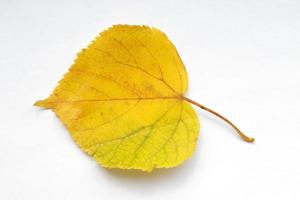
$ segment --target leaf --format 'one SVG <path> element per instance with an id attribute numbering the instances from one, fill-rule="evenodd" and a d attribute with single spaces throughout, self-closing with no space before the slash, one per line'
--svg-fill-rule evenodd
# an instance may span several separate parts
<path id="1" fill-rule="evenodd" d="M 37 101 L 35 105 L 53 110 L 67 128 L 75 142 L 79 145 L 82 150 L 90 155 L 103 166 L 109 168 L 136 169 L 151 171 L 155 168 L 167 168 L 177 166 L 190 157 L 194 151 L 198 137 L 199 127 L 199 122 L 196 114 L 189 102 L 194 104 L 214 114 L 213 111 L 183 96 L 187 89 L 187 75 L 183 64 L 174 46 L 164 33 L 155 28 L 143 26 L 116 25 L 100 34 L 89 46 L 80 53 L 74 63 L 50 96 L 46 100 Z"/>
<path id="2" fill-rule="evenodd" d="M 198 135 L 199 124 L 196 114 L 189 104 L 181 98 L 187 88 L 187 75 L 183 64 L 174 46 L 169 40 L 166 35 L 157 29 L 144 26 L 137 26 L 117 25 L 103 32 L 85 49 L 79 55 L 75 62 L 47 100 L 38 101 L 35 105 L 52 109 L 65 125 L 80 148 L 89 154 L 104 167 L 128 169 L 137 169 L 150 171 L 154 168 L 174 167 L 191 156 L 194 150 Z"/>

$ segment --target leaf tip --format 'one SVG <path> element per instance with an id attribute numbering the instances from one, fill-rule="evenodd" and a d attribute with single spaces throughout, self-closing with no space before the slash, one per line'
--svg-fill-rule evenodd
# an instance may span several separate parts
<path id="1" fill-rule="evenodd" d="M 37 106 L 41 106 L 42 102 L 41 104 L 42 100 L 39 100 L 37 101 L 32 105 Z"/>
<path id="2" fill-rule="evenodd" d="M 48 109 L 51 108 L 52 108 L 52 103 L 51 103 L 46 100 L 39 100 L 37 101 L 32 105 L 36 106 Z"/>

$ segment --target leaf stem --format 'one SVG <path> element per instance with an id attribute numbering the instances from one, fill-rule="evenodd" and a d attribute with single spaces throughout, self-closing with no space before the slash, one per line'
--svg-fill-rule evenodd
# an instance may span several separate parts
<path id="1" fill-rule="evenodd" d="M 182 96 L 182 99 L 206 111 L 207 111 L 223 120 L 224 121 L 232 127 L 241 138 L 243 140 L 247 142 L 254 142 L 255 139 L 247 136 L 240 131 L 240 129 L 229 120 L 220 114 L 209 108 L 208 108 L 205 106 L 186 97 Z"/>

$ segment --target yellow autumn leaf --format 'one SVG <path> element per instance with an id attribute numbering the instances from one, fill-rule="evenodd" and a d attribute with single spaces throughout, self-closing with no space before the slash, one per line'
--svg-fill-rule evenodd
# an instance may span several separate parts
<path id="1" fill-rule="evenodd" d="M 136 169 L 151 171 L 155 168 L 167 168 L 177 166 L 191 156 L 195 148 L 199 130 L 199 121 L 195 112 L 189 103 L 197 105 L 204 109 L 205 107 L 183 96 L 187 89 L 187 75 L 183 64 L 174 46 L 163 32 L 155 28 L 144 26 L 116 25 L 103 32 L 85 49 L 80 53 L 74 63 L 50 96 L 44 100 L 38 101 L 34 104 L 54 111 L 67 128 L 75 142 L 79 145 L 81 149 L 90 155 L 103 166 L 109 168 Z"/>

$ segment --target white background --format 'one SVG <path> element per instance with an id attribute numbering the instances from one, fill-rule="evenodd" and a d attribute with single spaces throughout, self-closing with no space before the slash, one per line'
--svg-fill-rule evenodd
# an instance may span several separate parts
<path id="1" fill-rule="evenodd" d="M 6 200 L 19 199 L 42 200 L 55 199 L 71 200 L 142 199 L 228 199 L 232 200 L 251 199 L 300 199 L 300 21 L 300 1 L 269 0 L 251 1 L 247 0 L 165 1 L 160 0 L 144 1 L 75 1 L 34 1 L 0 0 L 0 190 L 0 199 Z M 218 111 L 234 121 L 245 133 L 256 138 L 255 144 L 249 144 L 240 140 L 229 127 L 215 117 L 196 108 L 202 124 L 200 137 L 196 151 L 192 158 L 177 168 L 166 170 L 156 170 L 150 174 L 133 171 L 107 170 L 101 167 L 93 160 L 78 149 L 63 126 L 51 111 L 42 110 L 32 106 L 35 101 L 48 96 L 56 84 L 72 63 L 77 53 L 84 47 L 101 31 L 111 25 L 120 23 L 152 25 L 163 30 L 175 44 L 187 68 L 189 75 L 189 91 L 187 96 Z"/>

